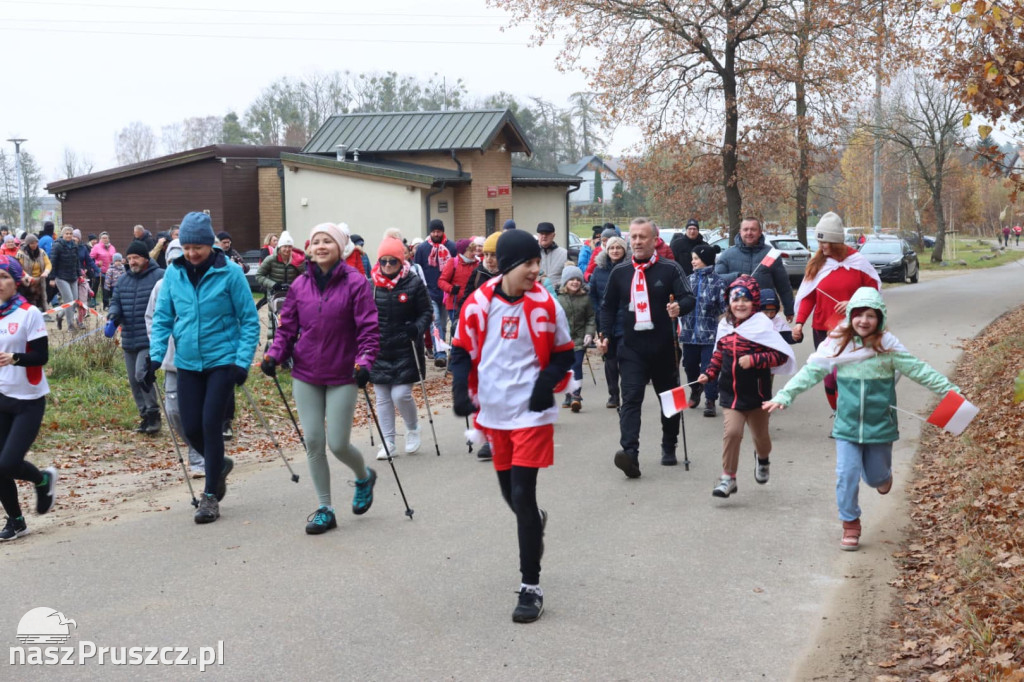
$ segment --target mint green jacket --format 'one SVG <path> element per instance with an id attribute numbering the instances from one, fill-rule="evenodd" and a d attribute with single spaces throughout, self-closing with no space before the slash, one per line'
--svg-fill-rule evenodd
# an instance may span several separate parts
<path id="1" fill-rule="evenodd" d="M 895 381 L 898 372 L 940 395 L 952 390 L 959 393 L 960 389 L 932 367 L 912 355 L 896 342 L 898 347 L 891 351 L 879 353 L 861 361 L 837 365 L 837 408 L 832 433 L 834 438 L 857 443 L 888 443 L 898 440 L 899 436 L 896 410 L 889 407 L 896 404 Z M 808 362 L 772 400 L 788 407 L 798 394 L 811 388 L 823 379 L 830 372 L 826 367 Z M 851 312 L 857 308 L 870 307 L 878 310 L 881 320 L 880 327 L 884 330 L 886 309 L 879 292 L 873 288 L 865 287 L 858 290 L 850 300 L 847 309 L 847 323 L 849 324 Z M 855 336 L 854 340 L 858 349 L 863 345 L 861 339 Z"/>

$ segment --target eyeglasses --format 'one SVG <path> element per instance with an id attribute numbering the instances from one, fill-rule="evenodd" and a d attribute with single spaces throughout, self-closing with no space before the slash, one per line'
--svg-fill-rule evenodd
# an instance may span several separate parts
<path id="1" fill-rule="evenodd" d="M 396 258 L 386 257 L 384 258 L 380 258 L 378 262 L 382 266 L 389 266 L 398 265 L 401 261 Z"/>

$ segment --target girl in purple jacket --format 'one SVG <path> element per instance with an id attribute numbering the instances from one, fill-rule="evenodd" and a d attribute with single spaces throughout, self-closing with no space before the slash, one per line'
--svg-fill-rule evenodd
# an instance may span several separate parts
<path id="1" fill-rule="evenodd" d="M 308 253 L 312 265 L 292 283 L 281 310 L 280 322 L 273 344 L 264 357 L 260 369 L 269 376 L 275 376 L 277 366 L 292 358 L 293 393 L 305 436 L 310 473 L 320 506 L 308 519 L 307 534 L 320 534 L 338 526 L 331 501 L 330 476 L 325 448 L 352 470 L 356 477 L 352 512 L 358 515 L 365 513 L 372 504 L 376 472 L 365 465 L 361 452 L 349 442 L 358 390 L 365 386 L 379 347 L 378 318 L 371 285 L 365 277 L 342 261 L 342 254 L 349 239 L 347 232 L 333 223 L 324 223 L 312 228 Z"/>

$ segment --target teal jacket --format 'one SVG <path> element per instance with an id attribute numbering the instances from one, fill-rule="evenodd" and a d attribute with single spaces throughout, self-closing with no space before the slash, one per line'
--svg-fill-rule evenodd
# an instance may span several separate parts
<path id="1" fill-rule="evenodd" d="M 252 363 L 259 338 L 260 323 L 250 289 L 240 266 L 228 260 L 220 249 L 214 249 L 217 258 L 195 288 L 190 281 L 184 266 L 184 255 L 169 264 L 154 312 L 150 344 L 151 360 L 162 362 L 167 349 L 168 338 L 173 335 L 175 346 L 175 365 L 180 370 L 202 371 L 232 364 L 247 369 Z"/>
<path id="2" fill-rule="evenodd" d="M 959 393 L 960 389 L 929 365 L 910 354 L 892 335 L 888 336 L 892 350 L 874 354 L 864 352 L 861 338 L 854 336 L 853 348 L 847 347 L 836 359 L 837 381 L 838 387 L 837 406 L 832 433 L 834 438 L 856 443 L 891 443 L 899 439 L 896 411 L 889 406 L 896 405 L 895 383 L 898 372 L 940 395 L 952 390 Z M 828 366 L 814 362 L 815 357 L 827 358 L 834 354 L 826 349 L 827 340 L 801 369 L 772 400 L 786 406 L 791 405 L 796 396 L 821 381 L 830 371 Z M 880 318 L 880 331 L 885 329 L 886 308 L 879 292 L 871 287 L 861 287 L 851 298 L 847 306 L 846 321 L 849 325 L 852 311 L 858 308 L 870 307 L 878 311 Z M 865 359 L 843 363 L 843 356 L 858 352 L 865 355 Z"/>

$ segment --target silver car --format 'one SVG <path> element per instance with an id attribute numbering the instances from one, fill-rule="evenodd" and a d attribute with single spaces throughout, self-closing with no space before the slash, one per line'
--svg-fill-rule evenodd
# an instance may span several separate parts
<path id="1" fill-rule="evenodd" d="M 804 273 L 812 252 L 794 237 L 765 235 L 765 242 L 781 252 L 781 259 L 792 282 L 797 283 L 803 279 Z"/>

